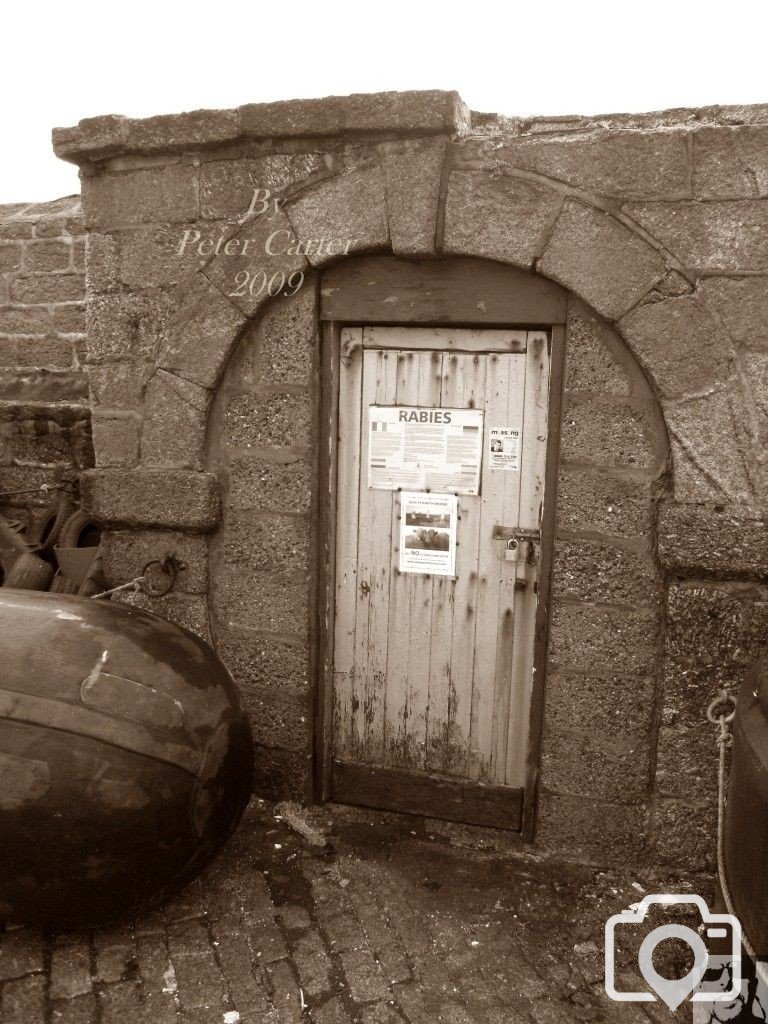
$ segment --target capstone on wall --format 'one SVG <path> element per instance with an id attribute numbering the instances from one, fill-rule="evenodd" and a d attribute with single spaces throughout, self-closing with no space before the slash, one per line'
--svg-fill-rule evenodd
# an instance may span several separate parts
<path id="1" fill-rule="evenodd" d="M 324 235 L 353 239 L 346 256 L 380 251 L 404 258 L 469 256 L 504 263 L 556 280 L 573 294 L 564 409 L 552 634 L 540 795 L 540 847 L 596 862 L 641 860 L 700 868 L 712 866 L 716 768 L 704 707 L 721 682 L 734 687 L 765 638 L 768 579 L 766 436 L 768 429 L 768 107 L 668 111 L 651 115 L 527 120 L 470 114 L 454 93 L 378 94 L 263 105 L 147 119 L 95 118 L 54 134 L 58 154 L 81 164 L 88 270 L 88 358 L 97 467 L 83 478 L 90 506 L 108 528 L 106 560 L 112 583 L 123 582 L 160 550 L 182 550 L 187 567 L 174 594 L 152 606 L 213 638 L 243 686 L 262 749 L 260 786 L 305 795 L 309 771 L 308 580 L 299 571 L 309 537 L 310 472 L 321 440 L 312 432 L 316 346 L 310 279 L 291 312 L 261 295 L 233 294 L 236 273 L 256 269 L 241 243 L 283 229 L 306 243 L 283 266 L 313 274 L 340 257 L 308 244 Z M 256 187 L 285 200 L 270 218 L 247 213 Z M 258 580 L 271 600 L 254 599 Z"/>

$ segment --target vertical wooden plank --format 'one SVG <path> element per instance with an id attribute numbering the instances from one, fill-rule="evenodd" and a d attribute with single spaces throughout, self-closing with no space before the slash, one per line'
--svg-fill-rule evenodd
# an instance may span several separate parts
<path id="1" fill-rule="evenodd" d="M 494 722 L 503 711 L 504 702 L 508 698 L 503 679 L 496 674 L 493 652 L 497 652 L 499 625 L 510 606 L 509 593 L 502 594 L 502 579 L 510 577 L 510 564 L 503 560 L 500 544 L 492 539 L 494 524 L 517 526 L 519 483 L 520 473 L 491 470 L 487 457 L 483 463 L 478 575 L 477 620 L 473 676 L 472 720 L 468 776 L 486 781 L 493 780 L 492 759 L 494 747 Z M 486 438 L 491 427 L 513 424 L 521 419 L 524 388 L 525 355 L 487 355 L 485 407 L 485 430 Z"/>
<path id="2" fill-rule="evenodd" d="M 359 344 L 351 354 L 340 360 L 337 427 L 338 443 L 337 474 L 335 495 L 337 544 L 336 559 L 334 643 L 334 756 L 344 759 L 351 756 L 358 747 L 361 738 L 354 733 L 355 721 L 353 711 L 355 680 L 354 672 L 355 630 L 358 564 L 358 491 L 361 473 L 360 448 L 362 373 L 362 348 Z M 342 328 L 339 347 L 362 341 L 362 328 Z"/>
<path id="3" fill-rule="evenodd" d="M 435 577 L 432 620 L 429 689 L 429 714 L 427 724 L 427 767 L 431 772 L 466 777 L 469 752 L 475 634 L 479 528 L 481 498 L 473 495 L 460 495 L 458 499 L 459 518 L 455 581 L 444 577 Z M 442 360 L 441 406 L 448 408 L 476 408 L 483 406 L 486 380 L 486 356 L 444 351 Z"/>
<path id="4" fill-rule="evenodd" d="M 532 841 L 535 835 L 538 779 L 545 698 L 545 682 L 556 511 L 563 389 L 566 358 L 566 329 L 562 326 L 553 326 L 550 337 L 550 371 L 544 504 L 541 525 L 542 548 L 534 640 L 534 661 L 527 762 L 521 834 L 526 841 Z"/>
<path id="5" fill-rule="evenodd" d="M 311 678 L 315 683 L 313 760 L 314 764 L 314 798 L 322 802 L 331 796 L 334 731 L 334 694 L 335 590 L 337 543 L 336 501 L 338 449 L 339 326 L 328 322 L 323 327 L 319 355 L 314 364 L 320 408 L 319 412 L 320 434 L 324 441 L 320 448 L 312 505 L 314 548 L 313 566 L 317 577 L 316 640 L 315 650 L 311 652 Z"/>
<path id="6" fill-rule="evenodd" d="M 550 363 L 548 340 L 545 331 L 529 332 L 526 360 L 524 427 L 522 450 L 523 471 L 520 496 L 520 525 L 526 529 L 541 529 L 546 469 Z M 538 559 L 535 564 L 528 567 L 526 588 L 519 590 L 514 635 L 514 650 L 512 666 L 512 700 L 510 709 L 504 781 L 511 786 L 521 786 L 525 783 L 533 670 L 535 629 L 540 563 Z"/>
<path id="7" fill-rule="evenodd" d="M 386 727 L 387 763 L 398 767 L 423 768 L 425 764 L 426 724 L 428 691 L 432 586 L 432 576 L 398 572 L 399 536 L 401 508 L 399 496 L 395 497 L 392 521 L 392 552 L 393 567 L 389 598 L 389 629 L 387 671 Z M 431 352 L 408 352 L 398 352 L 396 405 L 439 405 L 440 383 L 440 354 Z"/>
<path id="8" fill-rule="evenodd" d="M 369 438 L 369 405 L 395 403 L 397 354 L 378 350 L 365 350 L 363 358 L 363 379 L 360 418 L 361 423 L 358 540 L 358 573 L 356 603 L 354 690 L 352 710 L 355 736 L 360 740 L 355 759 L 371 763 L 380 763 L 383 756 L 383 719 L 386 679 L 388 600 L 391 565 L 391 531 L 393 492 L 367 488 L 367 473 Z M 345 501 L 358 501 L 358 491 L 344 496 Z"/>

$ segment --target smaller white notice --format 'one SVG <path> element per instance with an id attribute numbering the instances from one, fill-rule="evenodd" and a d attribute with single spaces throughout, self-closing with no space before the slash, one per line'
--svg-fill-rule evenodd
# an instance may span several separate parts
<path id="1" fill-rule="evenodd" d="M 401 492 L 399 563 L 399 572 L 455 576 L 458 499 L 456 495 L 413 492 Z"/>
<path id="2" fill-rule="evenodd" d="M 489 467 L 493 470 L 520 471 L 521 429 L 517 427 L 502 426 L 489 428 Z"/>

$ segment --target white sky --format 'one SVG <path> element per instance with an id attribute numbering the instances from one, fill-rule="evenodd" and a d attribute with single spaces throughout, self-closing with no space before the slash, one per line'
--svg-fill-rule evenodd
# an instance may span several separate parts
<path id="1" fill-rule="evenodd" d="M 91 0 L 7 0 L 0 18 L 3 40 L 0 74 L 2 158 L 0 162 L 0 202 L 40 201 L 79 191 L 76 168 L 55 159 L 50 146 L 50 128 L 75 124 L 81 117 L 112 113 L 142 116 L 203 108 L 232 107 L 243 103 L 382 90 L 432 88 L 457 89 L 472 109 L 513 115 L 636 112 L 683 106 L 768 102 L 766 43 L 768 4 L 738 0 L 716 4 L 702 0 L 645 0 L 641 3 L 549 0 L 455 3 L 426 0 L 324 0 L 263 3 L 256 0 L 136 0 L 113 4 Z"/>

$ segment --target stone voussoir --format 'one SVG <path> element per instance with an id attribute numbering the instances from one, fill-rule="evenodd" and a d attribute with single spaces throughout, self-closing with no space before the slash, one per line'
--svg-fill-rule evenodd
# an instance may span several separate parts
<path id="1" fill-rule="evenodd" d="M 330 261 L 356 252 L 381 250 L 389 246 L 389 231 L 384 173 L 378 165 L 356 169 L 326 180 L 302 193 L 285 210 L 298 238 L 304 243 L 307 258 L 313 266 L 320 266 Z M 311 245 L 310 240 L 319 244 Z"/>
<path id="2" fill-rule="evenodd" d="M 630 310 L 664 275 L 666 267 L 661 254 L 642 238 L 606 212 L 573 200 L 567 199 L 536 269 L 573 290 L 599 313 L 613 322 Z"/>
<path id="3" fill-rule="evenodd" d="M 622 319 L 617 326 L 646 371 L 651 376 L 660 392 L 666 398 L 677 398 L 689 394 L 701 393 L 729 377 L 731 373 L 732 348 L 718 321 L 696 296 L 685 295 L 639 306 Z"/>
<path id="4" fill-rule="evenodd" d="M 169 335 L 160 351 L 158 366 L 203 387 L 214 388 L 235 340 L 246 321 L 246 317 L 232 303 L 205 275 L 197 274 L 177 295 L 176 314 L 169 331 Z"/>

